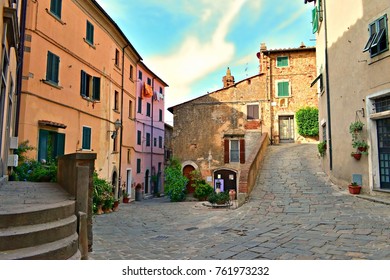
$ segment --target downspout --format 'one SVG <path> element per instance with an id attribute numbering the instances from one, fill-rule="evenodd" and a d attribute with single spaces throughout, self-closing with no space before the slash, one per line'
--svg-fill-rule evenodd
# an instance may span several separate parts
<path id="1" fill-rule="evenodd" d="M 153 95 L 151 98 L 151 141 L 150 139 L 151 143 L 150 142 L 151 146 L 151 170 L 150 175 L 152 176 L 156 174 L 152 174 L 153 166 L 153 151 L 154 139 L 154 135 L 153 130 L 154 132 L 153 119 L 153 113 L 154 107 L 153 109 L 154 97 L 154 87 L 155 79 L 153 76 L 152 83 L 152 91 Z M 153 194 L 155 191 L 155 185 L 153 185 Z M 149 181 L 152 182 L 152 180 Z"/>
<path id="2" fill-rule="evenodd" d="M 325 32 L 325 77 L 326 81 L 327 101 L 327 112 L 328 132 L 328 136 L 329 158 L 329 167 L 331 171 L 333 168 L 332 144 L 331 122 L 331 108 L 330 95 L 329 76 L 328 71 L 329 73 L 328 60 L 328 45 L 327 26 L 326 5 L 326 0 L 323 0 L 324 8 L 324 16 L 325 26 L 324 24 Z"/>
<path id="3" fill-rule="evenodd" d="M 123 102 L 124 96 L 124 67 L 125 49 L 130 45 L 125 45 L 122 49 L 122 68 L 121 87 L 121 102 L 120 121 L 121 125 L 120 129 L 119 158 L 119 169 L 118 188 L 118 195 L 117 193 L 118 199 L 120 196 L 120 190 L 122 178 L 122 169 L 121 171 L 122 165 L 122 154 L 123 134 L 123 116 L 124 100 Z"/>
<path id="4" fill-rule="evenodd" d="M 24 47 L 25 37 L 26 16 L 27 4 L 27 0 L 22 0 L 21 14 L 20 25 L 20 39 L 18 49 L 17 61 L 18 60 L 16 93 L 17 99 L 16 109 L 15 126 L 14 136 L 18 137 L 19 131 L 19 125 L 21 101 L 21 92 L 22 84 L 23 66 Z"/>

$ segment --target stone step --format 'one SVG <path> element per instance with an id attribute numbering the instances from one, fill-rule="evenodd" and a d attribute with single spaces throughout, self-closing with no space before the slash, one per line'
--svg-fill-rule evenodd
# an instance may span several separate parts
<path id="1" fill-rule="evenodd" d="M 72 235 L 76 232 L 77 226 L 77 219 L 75 215 L 56 221 L 44 223 L 33 225 L 29 225 L 5 228 L 1 229 L 0 234 L 0 251 L 5 251 L 12 250 L 40 245 L 56 241 L 67 237 Z"/>
<path id="2" fill-rule="evenodd" d="M 15 209 L 5 209 L 7 208 L 0 209 L 0 229 L 5 228 L 14 227 L 37 224 L 45 223 L 62 219 L 69 217 L 73 215 L 75 211 L 75 200 L 67 200 L 64 201 L 48 204 L 31 205 L 28 207 L 22 207 Z"/>
<path id="3" fill-rule="evenodd" d="M 77 233 L 75 233 L 62 239 L 47 243 L 35 246 L 24 248 L 0 252 L 0 260 L 57 260 L 72 259 L 77 260 L 81 259 L 81 255 L 78 249 L 78 237 Z"/>

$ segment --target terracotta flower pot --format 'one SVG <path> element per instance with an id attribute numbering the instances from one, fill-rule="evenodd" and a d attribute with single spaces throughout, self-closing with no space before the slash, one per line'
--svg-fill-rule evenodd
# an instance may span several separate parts
<path id="1" fill-rule="evenodd" d="M 352 153 L 351 156 L 353 156 L 356 160 L 360 160 L 361 156 L 361 153 Z"/>
<path id="2" fill-rule="evenodd" d="M 350 194 L 360 194 L 361 188 L 361 186 L 354 186 L 350 185 L 348 186 Z"/>
<path id="3" fill-rule="evenodd" d="M 361 152 L 366 152 L 367 150 L 367 148 L 365 147 L 358 147 L 358 150 Z"/>

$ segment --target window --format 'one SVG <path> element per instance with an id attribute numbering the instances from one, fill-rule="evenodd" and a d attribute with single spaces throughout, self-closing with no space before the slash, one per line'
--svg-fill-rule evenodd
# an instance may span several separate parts
<path id="1" fill-rule="evenodd" d="M 50 8 L 50 12 L 58 18 L 61 19 L 62 2 L 62 0 L 51 0 Z"/>
<path id="2" fill-rule="evenodd" d="M 115 64 L 118 68 L 119 66 L 120 61 L 119 56 L 120 56 L 119 51 L 117 48 L 115 51 Z"/>
<path id="3" fill-rule="evenodd" d="M 257 104 L 253 104 L 255 105 L 247 105 L 247 118 L 248 120 L 259 119 L 259 105 Z"/>
<path id="4" fill-rule="evenodd" d="M 130 164 L 131 162 L 131 151 L 129 148 L 127 151 L 127 163 Z"/>
<path id="5" fill-rule="evenodd" d="M 114 135 L 116 136 L 114 137 L 112 137 L 113 143 L 113 152 L 117 152 L 118 151 L 117 138 L 119 137 L 116 137 L 118 135 Z"/>
<path id="6" fill-rule="evenodd" d="M 119 111 L 119 92 L 115 90 L 114 93 L 114 109 L 115 111 Z"/>
<path id="7" fill-rule="evenodd" d="M 47 59 L 46 80 L 55 84 L 58 85 L 59 79 L 59 64 L 60 60 L 58 56 L 48 51 L 47 58 Z"/>
<path id="8" fill-rule="evenodd" d="M 229 140 L 231 139 L 225 139 L 224 142 L 224 163 L 235 162 L 245 163 L 245 140 L 246 139 L 243 138 L 239 139 L 235 139 Z"/>
<path id="9" fill-rule="evenodd" d="M 150 140 L 151 142 L 151 138 L 150 135 L 151 137 L 150 133 L 146 133 L 146 146 L 150 146 L 151 145 Z"/>
<path id="10" fill-rule="evenodd" d="M 137 171 L 136 169 L 137 174 L 141 173 L 141 159 L 138 158 L 137 161 Z"/>
<path id="11" fill-rule="evenodd" d="M 157 139 L 158 138 L 154 137 L 153 142 L 155 144 L 153 144 L 155 148 L 157 145 Z"/>
<path id="12" fill-rule="evenodd" d="M 147 109 L 146 116 L 150 117 L 151 115 L 151 103 L 147 102 Z"/>
<path id="13" fill-rule="evenodd" d="M 82 135 L 82 149 L 85 150 L 91 150 L 91 129 L 92 128 L 83 126 Z"/>
<path id="14" fill-rule="evenodd" d="M 239 162 L 239 141 L 237 140 L 231 140 L 230 143 L 230 162 Z"/>
<path id="15" fill-rule="evenodd" d="M 83 97 L 99 101 L 100 99 L 100 78 L 98 77 L 94 77 L 85 72 L 85 71 L 81 70 L 81 76 L 80 95 Z"/>
<path id="16" fill-rule="evenodd" d="M 327 138 L 327 134 L 326 131 L 327 133 L 326 124 L 325 122 L 322 126 L 322 140 L 325 141 L 327 140 L 326 136 Z"/>
<path id="17" fill-rule="evenodd" d="M 128 117 L 131 118 L 133 117 L 133 112 L 132 114 L 133 111 L 132 106 L 133 108 L 133 104 L 132 100 L 129 100 L 129 110 Z"/>
<path id="18" fill-rule="evenodd" d="M 288 67 L 288 56 L 280 56 L 278 57 L 277 58 L 277 65 L 275 66 L 280 67 Z"/>
<path id="19" fill-rule="evenodd" d="M 89 44 L 94 45 L 94 27 L 87 19 L 86 32 L 86 40 Z"/>
<path id="20" fill-rule="evenodd" d="M 159 148 L 162 148 L 163 144 L 161 143 L 163 143 L 163 139 L 160 135 L 159 137 Z"/>
<path id="21" fill-rule="evenodd" d="M 289 97 L 290 95 L 290 86 L 289 81 L 277 81 L 277 89 L 276 87 L 277 93 L 277 97 Z"/>
<path id="22" fill-rule="evenodd" d="M 138 79 L 142 81 L 142 71 L 139 70 L 138 75 Z"/>
<path id="23" fill-rule="evenodd" d="M 59 156 L 64 155 L 65 145 L 65 134 L 52 131 L 44 130 L 40 129 L 39 132 L 38 156 L 38 161 L 43 161 L 49 162 L 56 159 Z"/>
<path id="24" fill-rule="evenodd" d="M 150 78 L 147 78 L 147 84 L 150 85 L 152 84 L 152 82 Z"/>
<path id="25" fill-rule="evenodd" d="M 133 74 L 134 70 L 133 65 L 130 65 L 130 71 L 129 69 L 130 74 L 128 75 L 130 75 L 129 77 L 132 81 L 133 79 Z"/>
<path id="26" fill-rule="evenodd" d="M 368 51 L 370 51 L 371 58 L 389 49 L 388 44 L 388 32 L 387 19 L 387 15 L 385 15 L 373 22 L 369 25 L 369 38 L 363 50 L 363 52 Z"/>
<path id="27" fill-rule="evenodd" d="M 160 108 L 159 110 L 159 121 L 162 122 L 163 120 L 163 112 Z"/>
<path id="28" fill-rule="evenodd" d="M 142 141 L 142 132 L 139 130 L 137 130 L 137 145 L 141 145 Z"/>
<path id="29" fill-rule="evenodd" d="M 137 113 L 140 113 L 141 115 L 142 111 L 142 98 L 140 97 L 138 97 L 138 104 Z"/>

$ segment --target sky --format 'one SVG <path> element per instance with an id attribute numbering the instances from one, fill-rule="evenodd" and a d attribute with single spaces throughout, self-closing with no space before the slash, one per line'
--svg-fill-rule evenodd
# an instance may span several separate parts
<path id="1" fill-rule="evenodd" d="M 313 4 L 305 4 L 303 0 L 164 0 L 96 0 L 117 24 L 141 56 L 144 62 L 155 74 L 169 85 L 165 90 L 165 104 L 166 108 L 179 104 L 217 90 L 223 87 L 222 78 L 229 66 L 236 82 L 259 73 L 259 64 L 256 55 L 260 48 L 260 43 L 266 43 L 268 49 L 291 48 L 299 47 L 302 41 L 306 46 L 315 46 L 315 37 L 311 31 L 311 11 Z M 166 111 L 165 118 L 166 123 L 173 125 L 173 115 Z"/>

